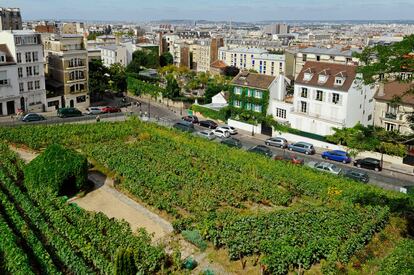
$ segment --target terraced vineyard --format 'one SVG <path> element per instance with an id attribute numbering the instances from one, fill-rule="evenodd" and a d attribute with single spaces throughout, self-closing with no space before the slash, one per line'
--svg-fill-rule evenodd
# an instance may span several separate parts
<path id="1" fill-rule="evenodd" d="M 103 274 L 112 274 L 114 269 L 114 257 L 119 248 L 132 248 L 136 253 L 137 266 L 145 273 L 157 272 L 165 262 L 166 257 L 161 247 L 151 247 L 151 238 L 144 232 L 133 235 L 127 222 L 117 222 L 108 218 L 102 214 L 89 214 L 73 205 L 66 204 L 66 198 L 56 197 L 51 197 L 40 189 L 36 191 L 32 189 L 28 193 L 22 182 L 22 164 L 5 145 L 1 143 L 0 150 L 2 158 L 0 162 L 0 230 L 2 238 L 0 240 L 0 250 L 3 260 L 3 273 L 20 274 L 88 274 L 92 273 Z"/>
<path id="2" fill-rule="evenodd" d="M 342 266 L 378 232 L 387 224 L 390 216 L 411 214 L 414 208 L 413 200 L 406 195 L 387 191 L 282 162 L 272 161 L 263 157 L 227 147 L 153 125 L 132 120 L 122 123 L 104 123 L 91 125 L 42 126 L 7 129 L 0 130 L 0 138 L 11 142 L 24 144 L 35 149 L 42 148 L 54 141 L 79 149 L 90 158 L 114 171 L 121 182 L 118 188 L 170 215 L 177 232 L 184 230 L 195 230 L 217 248 L 226 249 L 230 259 L 244 261 L 244 257 L 252 257 L 269 274 L 282 274 L 301 268 L 309 269 L 316 263 L 323 262 L 322 271 L 329 273 L 336 272 L 338 265 Z M 106 266 L 104 257 L 95 260 L 97 265 Z M 87 258 L 83 260 L 94 263 L 93 259 Z"/>

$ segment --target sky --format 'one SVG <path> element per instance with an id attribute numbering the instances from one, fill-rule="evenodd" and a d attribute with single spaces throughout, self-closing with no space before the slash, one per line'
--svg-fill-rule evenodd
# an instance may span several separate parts
<path id="1" fill-rule="evenodd" d="M 214 20 L 250 22 L 268 20 L 280 21 L 287 20 L 414 20 L 414 0 L 0 0 L 0 7 L 20 7 L 24 20 L 39 19 L 67 19 L 123 21 L 134 21 L 138 22 L 167 19 Z"/>

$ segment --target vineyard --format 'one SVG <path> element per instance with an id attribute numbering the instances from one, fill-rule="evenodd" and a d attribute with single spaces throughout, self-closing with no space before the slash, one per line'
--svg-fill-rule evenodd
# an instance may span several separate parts
<path id="1" fill-rule="evenodd" d="M 27 188 L 22 181 L 22 173 L 23 165 L 5 145 L 1 144 L 0 150 L 2 157 L 0 164 L 0 230 L 2 238 L 0 240 L 0 254 L 3 261 L 0 272 L 2 274 L 112 274 L 114 270 L 114 258 L 119 248 L 129 248 L 135 250 L 135 266 L 144 273 L 156 273 L 167 260 L 162 247 L 155 247 L 151 245 L 151 238 L 144 231 L 134 235 L 126 222 L 116 222 L 101 214 L 90 214 L 74 205 L 67 204 L 65 197 L 55 197 L 45 192 L 40 188 Z"/>
<path id="2" fill-rule="evenodd" d="M 85 155 L 114 172 L 120 180 L 119 188 L 142 201 L 168 214 L 177 232 L 198 231 L 202 237 L 216 248 L 227 250 L 230 260 L 242 260 L 250 256 L 269 274 L 284 274 L 291 270 L 309 269 L 316 263 L 322 262 L 322 271 L 329 273 L 336 272 L 338 264 L 344 264 L 387 224 L 390 216 L 412 212 L 414 208 L 413 200 L 403 194 L 385 191 L 369 185 L 365 185 L 282 162 L 272 161 L 260 156 L 229 148 L 178 132 L 132 119 L 122 123 L 104 123 L 92 125 L 41 126 L 0 129 L 0 139 L 13 143 L 24 144 L 34 149 L 41 149 L 55 142 L 81 150 Z M 66 209 L 65 217 L 72 218 L 69 214 L 79 210 L 58 199 L 47 202 L 33 200 L 42 209 L 49 209 L 51 203 L 56 209 Z M 99 258 L 83 258 L 85 265 L 97 270 L 110 270 L 107 255 Z M 95 249 L 102 247 L 89 247 L 92 255 L 100 254 Z M 79 247 L 78 257 L 85 255 Z M 152 271 L 161 266 L 153 264 Z M 42 214 L 50 218 L 48 211 Z"/>

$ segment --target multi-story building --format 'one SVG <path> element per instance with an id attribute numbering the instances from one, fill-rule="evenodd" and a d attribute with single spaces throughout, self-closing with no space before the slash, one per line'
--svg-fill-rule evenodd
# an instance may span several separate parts
<path id="1" fill-rule="evenodd" d="M 360 52 L 360 49 L 352 48 L 335 48 L 313 47 L 309 47 L 307 48 L 290 51 L 286 51 L 286 75 L 289 76 L 297 77 L 301 71 L 306 62 L 310 61 L 317 62 L 323 62 L 348 65 L 359 65 L 359 59 L 353 56 L 353 52 Z"/>
<path id="2" fill-rule="evenodd" d="M 245 71 L 243 71 L 236 76 L 231 82 L 232 88 L 230 92 L 230 100 L 229 105 L 240 110 L 245 111 L 256 113 L 259 115 L 266 115 L 269 101 L 269 93 L 276 93 L 272 90 L 277 89 L 276 82 L 276 77 L 260 74 L 252 73 Z"/>
<path id="3" fill-rule="evenodd" d="M 48 107 L 88 107 L 90 102 L 88 92 L 88 52 L 85 47 L 82 35 L 70 34 L 65 34 L 58 36 L 53 36 L 48 40 L 44 42 L 44 46 L 47 63 L 46 66 L 48 90 L 53 98 L 48 100 Z"/>
<path id="4" fill-rule="evenodd" d="M 274 25 L 269 25 L 264 27 L 263 30 L 264 33 L 269 34 L 288 34 L 290 31 L 290 29 L 289 25 L 285 24 L 272 24 Z"/>
<path id="5" fill-rule="evenodd" d="M 128 59 L 128 53 L 127 48 L 121 45 L 107 45 L 109 46 L 104 46 L 100 47 L 101 51 L 101 59 L 104 65 L 108 67 L 109 67 L 113 64 L 117 63 L 123 65 L 125 68 L 131 61 L 131 59 Z"/>
<path id="6" fill-rule="evenodd" d="M 267 50 L 256 48 L 235 48 L 223 47 L 219 49 L 219 59 L 223 61 L 230 66 L 234 66 L 242 70 L 254 70 L 261 74 L 272 76 L 277 76 L 281 74 L 285 74 L 285 56 L 282 54 L 269 54 Z"/>
<path id="7" fill-rule="evenodd" d="M 19 8 L 0 8 L 0 31 L 5 30 L 22 30 L 22 20 L 20 10 Z"/>
<path id="8" fill-rule="evenodd" d="M 43 49 L 40 34 L 30 31 L 15 30 L 11 31 L 4 31 L 0 32 L 0 44 L 3 44 L 3 56 L 6 60 L 5 66 L 6 70 L 2 72 L 3 84 L 7 83 L 7 89 L 12 89 L 14 95 L 12 100 L 8 100 L 6 109 L 3 106 L 3 114 L 15 113 L 19 109 L 30 112 L 40 112 L 44 111 L 46 103 L 46 96 L 44 70 L 44 66 Z M 11 64 L 15 62 L 16 69 Z M 17 85 L 14 79 L 17 79 Z M 8 83 L 10 79 L 10 84 Z"/>
<path id="9" fill-rule="evenodd" d="M 375 92 L 373 87 L 365 85 L 361 79 L 357 77 L 356 66 L 319 62 L 311 62 L 307 61 L 295 81 L 293 105 L 294 109 L 290 116 L 290 122 L 292 127 L 299 130 L 312 133 L 323 136 L 329 135 L 333 133 L 332 128 L 337 128 L 352 127 L 359 123 L 363 125 L 372 125 L 374 112 L 374 96 Z"/>
<path id="10" fill-rule="evenodd" d="M 0 115 L 11 115 L 16 113 L 17 109 L 21 107 L 20 102 L 21 96 L 19 90 L 17 74 L 17 64 L 10 52 L 6 44 L 0 44 Z"/>
<path id="11" fill-rule="evenodd" d="M 210 70 L 211 59 L 210 56 L 211 50 L 210 45 L 210 41 L 208 40 L 200 40 L 195 43 L 195 44 L 191 45 L 193 68 L 194 69 L 198 72 L 206 72 Z"/>
<path id="12" fill-rule="evenodd" d="M 412 134 L 414 130 L 410 128 L 410 124 L 407 120 L 407 117 L 414 112 L 414 95 L 408 92 L 414 89 L 414 83 L 394 81 L 385 84 L 381 83 L 375 97 L 375 106 L 374 125 L 382 127 L 389 131 L 397 131 L 403 134 Z"/>

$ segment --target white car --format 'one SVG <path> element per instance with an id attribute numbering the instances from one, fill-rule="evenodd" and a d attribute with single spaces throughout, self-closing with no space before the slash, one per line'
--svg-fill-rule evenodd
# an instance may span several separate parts
<path id="1" fill-rule="evenodd" d="M 214 131 L 203 130 L 205 131 L 200 131 L 196 133 L 197 136 L 210 140 L 212 140 L 216 138 L 216 135 L 212 132 Z"/>
<path id="2" fill-rule="evenodd" d="M 237 129 L 231 126 L 227 125 L 221 125 L 223 126 L 219 126 L 217 129 L 225 130 L 229 132 L 232 135 L 234 135 L 238 133 Z"/>
<path id="3" fill-rule="evenodd" d="M 217 129 L 213 130 L 214 135 L 220 138 L 228 138 L 230 135 L 229 131 L 222 129 Z"/>
<path id="4" fill-rule="evenodd" d="M 341 173 L 342 169 L 333 164 L 325 162 L 319 162 L 311 161 L 306 165 L 309 167 L 320 171 L 327 172 L 333 174 L 338 175 Z"/>
<path id="5" fill-rule="evenodd" d="M 89 115 L 94 115 L 101 114 L 102 112 L 102 107 L 89 107 L 86 109 L 86 113 Z"/>

